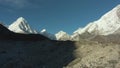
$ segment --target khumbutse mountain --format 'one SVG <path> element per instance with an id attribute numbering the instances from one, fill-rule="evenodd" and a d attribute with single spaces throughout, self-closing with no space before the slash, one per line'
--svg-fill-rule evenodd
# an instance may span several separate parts
<path id="1" fill-rule="evenodd" d="M 72 33 L 74 34 L 72 35 L 70 35 L 63 31 L 59 31 L 58 33 L 54 34 L 49 33 L 46 29 L 44 29 L 41 31 L 40 32 L 35 30 L 32 28 L 31 27 L 23 17 L 18 18 L 17 20 L 7 27 L 1 24 L 0 25 L 0 68 L 120 68 L 120 5 L 118 5 L 110 11 L 104 15 L 98 20 L 90 23 L 86 26 L 84 28 L 80 28 Z"/>

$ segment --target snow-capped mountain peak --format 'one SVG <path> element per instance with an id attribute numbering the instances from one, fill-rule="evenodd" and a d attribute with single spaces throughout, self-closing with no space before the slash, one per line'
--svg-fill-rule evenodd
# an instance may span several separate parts
<path id="1" fill-rule="evenodd" d="M 55 34 L 57 38 L 63 37 L 62 36 L 67 34 L 67 33 L 63 31 L 60 31 L 56 34 Z"/>
<path id="2" fill-rule="evenodd" d="M 55 34 L 57 40 L 70 40 L 71 39 L 70 35 L 63 31 L 59 31 L 59 32 Z"/>
<path id="3" fill-rule="evenodd" d="M 107 35 L 116 33 L 120 32 L 120 5 L 117 6 L 107 13 L 105 14 L 98 20 L 88 24 L 87 26 L 81 29 L 79 29 L 75 31 L 77 33 L 82 34 L 86 32 L 93 34 L 103 35 Z"/>
<path id="4" fill-rule="evenodd" d="M 40 34 L 41 34 L 51 39 L 52 40 L 56 40 L 56 39 L 55 35 L 48 32 L 46 31 L 48 30 L 45 29 L 41 30 Z"/>
<path id="5" fill-rule="evenodd" d="M 23 17 L 19 17 L 16 21 L 11 24 L 8 28 L 10 30 L 17 33 L 37 33 L 35 30 L 31 29 L 32 28 L 28 25 L 30 24 L 27 24 L 27 22 Z"/>

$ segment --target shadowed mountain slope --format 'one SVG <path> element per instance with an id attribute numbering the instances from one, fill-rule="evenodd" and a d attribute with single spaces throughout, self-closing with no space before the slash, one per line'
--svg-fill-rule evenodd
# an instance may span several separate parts
<path id="1" fill-rule="evenodd" d="M 0 40 L 7 40 L 5 39 L 12 40 L 25 41 L 37 41 L 46 40 L 50 40 L 50 39 L 42 35 L 38 34 L 25 34 L 15 33 L 7 29 L 6 27 L 1 24 L 0 25 Z"/>

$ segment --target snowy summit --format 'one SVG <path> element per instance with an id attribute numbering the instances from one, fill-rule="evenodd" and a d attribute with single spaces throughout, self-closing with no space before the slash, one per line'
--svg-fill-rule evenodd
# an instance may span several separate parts
<path id="1" fill-rule="evenodd" d="M 59 31 L 59 32 L 55 34 L 57 40 L 70 40 L 71 39 L 70 35 L 63 31 Z"/>
<path id="2" fill-rule="evenodd" d="M 19 18 L 8 27 L 8 29 L 14 32 L 19 33 L 26 33 L 24 34 L 33 33 L 38 33 L 34 30 L 30 28 L 32 27 L 28 26 L 30 25 L 26 23 L 28 22 L 22 17 Z"/>

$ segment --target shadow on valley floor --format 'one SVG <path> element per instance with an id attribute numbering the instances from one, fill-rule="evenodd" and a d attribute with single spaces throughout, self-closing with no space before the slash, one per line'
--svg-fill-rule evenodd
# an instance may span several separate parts
<path id="1" fill-rule="evenodd" d="M 0 68 L 62 68 L 67 65 L 75 59 L 75 57 L 73 53 L 76 48 L 74 46 L 74 42 L 68 41 L 41 41 L 33 42 L 29 41 L 25 42 L 21 41 L 10 41 L 4 40 L 6 41 L 0 41 Z"/>
<path id="2" fill-rule="evenodd" d="M 14 33 L 10 31 L 6 28 L 3 27 L 5 26 L 0 25 L 0 68 L 61 68 L 65 66 L 75 59 L 75 57 L 73 53 L 76 48 L 75 47 L 74 42 L 70 41 L 59 41 L 51 40 L 41 35 L 37 34 L 38 35 L 34 34 L 20 34 Z"/>

